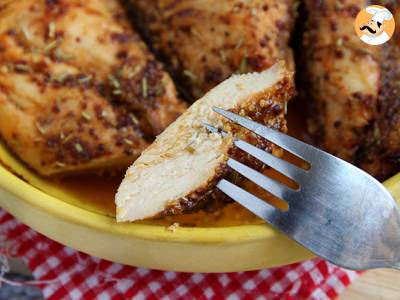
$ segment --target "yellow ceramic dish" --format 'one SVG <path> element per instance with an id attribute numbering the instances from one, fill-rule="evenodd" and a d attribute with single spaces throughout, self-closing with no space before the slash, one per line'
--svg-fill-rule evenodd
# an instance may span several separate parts
<path id="1" fill-rule="evenodd" d="M 165 270 L 197 272 L 222 272 L 252 270 L 286 264 L 310 258 L 314 256 L 302 247 L 269 226 L 264 224 L 206 228 L 190 228 L 180 227 L 174 232 L 166 230 L 164 226 L 144 224 L 117 224 L 112 216 L 107 215 L 106 209 L 85 200 L 81 194 L 67 185 L 45 180 L 41 178 L 27 168 L 0 144 L 0 206 L 26 224 L 41 233 L 56 241 L 89 254 L 123 264 Z M 400 174 L 384 183 L 396 198 L 400 200 Z M 85 181 L 80 186 L 85 190 Z"/>

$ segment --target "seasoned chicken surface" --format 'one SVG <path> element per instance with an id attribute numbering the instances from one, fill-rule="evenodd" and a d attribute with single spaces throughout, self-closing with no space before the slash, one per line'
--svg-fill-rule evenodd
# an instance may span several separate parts
<path id="1" fill-rule="evenodd" d="M 43 175 L 63 174 L 73 172 L 95 170 L 108 167 L 116 168 L 128 166 L 147 146 L 154 136 L 158 134 L 183 111 L 184 105 L 177 100 L 174 86 L 170 78 L 155 60 L 139 37 L 131 28 L 117 0 L 35 0 L 4 1 L 0 2 L 0 136 L 13 152 L 34 169 Z"/>
<path id="2" fill-rule="evenodd" d="M 400 46 L 400 35 L 398 30 L 389 42 L 380 46 L 370 46 L 360 41 L 354 31 L 354 19 L 359 10 L 369 5 L 369 1 L 351 0 L 341 1 L 322 1 L 306 0 L 305 5 L 307 14 L 306 29 L 303 47 L 305 53 L 302 74 L 306 97 L 312 108 L 309 120 L 309 130 L 313 134 L 318 145 L 326 150 L 359 166 L 382 181 L 400 171 Z M 387 0 L 376 3 L 388 8 L 395 14 L 395 21 L 400 22 L 399 9 L 400 1 Z"/>
<path id="3" fill-rule="evenodd" d="M 365 170 L 382 181 L 400 171 L 400 33 L 397 28 L 391 40 L 382 47 L 381 70 L 382 73 L 378 101 L 378 113 L 377 118 L 373 125 L 368 132 L 368 136 L 366 144 L 358 151 L 357 163 Z M 400 24 L 400 1 L 397 5 L 387 6 L 394 13 L 396 24 Z"/>
<path id="4" fill-rule="evenodd" d="M 379 53 L 379 47 L 368 45 L 360 41 L 354 30 L 354 21 L 357 13 L 368 5 L 368 1 L 356 0 L 346 0 L 342 1 L 328 0 L 319 1 L 315 0 L 305 0 L 305 7 L 307 16 L 305 37 L 302 50 L 305 54 L 303 58 L 304 68 L 301 76 L 306 90 L 306 100 L 312 107 L 309 123 L 309 130 L 314 136 L 318 146 L 348 161 L 354 161 L 356 151 L 365 141 L 367 128 L 376 115 L 378 93 L 380 76 Z"/>
<path id="5" fill-rule="evenodd" d="M 288 46 L 288 42 L 294 21 L 296 6 L 294 0 L 252 0 L 248 1 L 236 0 L 187 0 L 183 1 L 169 0 L 130 0 L 139 11 L 142 18 L 142 25 L 147 28 L 154 47 L 168 62 L 174 74 L 192 97 L 197 98 L 232 74 L 264 70 L 280 59 L 285 59 L 290 68 L 293 69 L 292 53 Z"/>
<path id="6" fill-rule="evenodd" d="M 285 115 L 287 101 L 293 96 L 294 92 L 292 73 L 287 72 L 282 63 L 278 63 L 262 73 L 252 73 L 233 76 L 213 89 L 195 103 L 180 117 L 163 132 L 156 140 L 134 163 L 128 170 L 116 196 L 117 214 L 117 221 L 133 221 L 160 215 L 171 215 L 184 213 L 225 201 L 223 196 L 215 186 L 222 177 L 238 184 L 243 183 L 243 179 L 236 176 L 237 174 L 229 169 L 226 164 L 229 156 L 255 167 L 261 167 L 257 161 L 233 147 L 233 136 L 255 143 L 258 147 L 279 155 L 281 151 L 272 144 L 260 138 L 256 138 L 254 134 L 239 126 L 235 125 L 213 112 L 212 107 L 215 106 L 241 114 L 275 129 L 285 131 L 286 127 Z M 202 122 L 208 123 L 227 132 L 227 136 L 222 136 L 218 133 L 210 133 L 203 127 Z"/>

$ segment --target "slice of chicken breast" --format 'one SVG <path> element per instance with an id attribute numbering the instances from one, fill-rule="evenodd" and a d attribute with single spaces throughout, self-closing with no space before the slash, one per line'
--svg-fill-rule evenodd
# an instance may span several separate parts
<path id="1" fill-rule="evenodd" d="M 266 151 L 280 153 L 279 149 L 272 144 L 258 137 L 246 130 L 229 122 L 212 111 L 213 106 L 232 111 L 279 130 L 286 131 L 285 115 L 287 102 L 294 94 L 292 74 L 285 69 L 283 63 L 277 63 L 267 70 L 260 73 L 251 73 L 243 75 L 235 75 L 217 86 L 196 102 L 180 117 L 163 132 L 149 148 L 145 150 L 128 170 L 116 196 L 117 216 L 117 221 L 133 221 L 161 215 L 179 214 L 205 207 L 210 203 L 217 201 L 221 195 L 215 187 L 220 178 L 234 177 L 234 173 L 227 168 L 226 163 L 228 155 L 253 166 L 257 163 L 247 155 L 233 148 L 233 137 L 238 137 L 250 141 Z M 224 129 L 229 134 L 224 137 L 217 133 L 210 133 L 202 126 L 202 122 L 206 122 L 216 127 Z"/>
<path id="2" fill-rule="evenodd" d="M 66 173 L 101 170 L 105 168 L 126 168 L 156 136 L 186 108 L 177 98 L 173 82 L 130 26 L 122 8 L 117 0 L 78 0 L 36 1 L 32 0 L 10 1 L 1 0 L 0 5 L 0 135 L 9 148 L 33 169 L 46 176 Z"/>
<path id="3" fill-rule="evenodd" d="M 289 40 L 294 24 L 296 5 L 294 0 L 254 0 L 250 1 L 234 0 L 188 0 L 184 1 L 168 0 L 131 0 L 130 2 L 136 7 L 143 26 L 147 31 L 154 47 L 168 63 L 174 74 L 185 89 L 195 99 L 201 97 L 206 92 L 236 72 L 245 73 L 255 71 L 261 71 L 269 67 L 278 60 L 285 59 L 289 70 L 293 68 L 292 50 L 288 47 Z"/>

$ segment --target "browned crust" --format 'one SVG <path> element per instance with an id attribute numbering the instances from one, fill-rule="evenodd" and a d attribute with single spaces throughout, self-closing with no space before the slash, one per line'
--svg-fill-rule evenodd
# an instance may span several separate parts
<path id="1" fill-rule="evenodd" d="M 286 111 L 286 103 L 294 96 L 295 92 L 292 79 L 292 74 L 288 74 L 285 78 L 264 94 L 255 96 L 250 99 L 242 106 L 231 110 L 232 112 L 249 117 L 253 120 L 267 126 L 283 132 L 287 131 L 286 121 L 285 117 Z M 215 187 L 220 179 L 224 178 L 240 186 L 244 184 L 246 179 L 241 176 L 227 167 L 225 160 L 215 171 L 215 176 L 198 189 L 192 192 L 188 195 L 169 204 L 164 211 L 160 213 L 160 216 L 174 215 L 192 212 L 201 209 L 212 211 L 218 209 L 231 202 L 232 200 Z M 226 122 L 224 129 L 227 132 L 231 132 L 234 136 L 252 143 L 261 149 L 277 155 L 281 154 L 281 149 L 269 142 L 230 122 Z M 256 169 L 260 170 L 266 167 L 265 165 L 240 150 L 235 148 L 231 148 L 226 159 L 231 157 Z"/>
<path id="2" fill-rule="evenodd" d="M 382 46 L 381 65 L 381 69 L 382 73 L 379 92 L 378 105 L 378 114 L 376 120 L 367 133 L 368 136 L 365 145 L 357 152 L 357 163 L 365 170 L 380 180 L 384 180 L 400 171 L 400 68 L 400 33 L 398 29 L 392 38 L 389 42 Z M 400 8 L 398 3 L 396 8 L 392 2 L 392 6 L 386 5 L 390 10 L 395 13 L 395 20 L 400 23 Z"/>
<path id="3" fill-rule="evenodd" d="M 215 187 L 219 180 L 226 176 L 229 172 L 228 168 L 224 162 L 216 169 L 215 176 L 208 181 L 204 186 L 191 193 L 187 196 L 183 198 L 178 199 L 168 204 L 164 211 L 160 213 L 160 216 L 176 215 L 193 212 L 202 209 L 209 211 L 215 210 L 232 201 L 227 197 Z"/>
<path id="4" fill-rule="evenodd" d="M 384 180 L 400 171 L 400 99 L 400 35 L 398 30 L 389 42 L 380 46 L 369 46 L 359 41 L 353 30 L 354 15 L 361 9 L 370 4 L 368 1 L 356 0 L 343 3 L 329 0 L 320 1 L 312 0 L 306 0 L 306 7 L 308 15 L 307 22 L 307 29 L 304 40 L 306 69 L 304 74 L 307 99 L 311 105 L 309 121 L 309 130 L 314 136 L 318 146 L 359 166 L 380 180 Z M 334 79 L 345 75 L 346 69 L 335 69 L 335 64 L 341 61 L 346 53 L 350 53 L 349 65 L 364 59 L 367 63 L 362 64 L 359 72 L 363 72 L 369 76 L 374 75 L 378 77 L 376 88 L 374 93 L 364 91 L 351 94 L 342 89 L 343 83 Z M 400 23 L 399 2 L 389 0 L 378 3 L 395 13 L 395 20 Z M 331 105 L 336 103 L 341 103 L 340 109 Z M 336 113 L 337 121 L 333 122 L 332 118 Z M 334 42 L 340 40 L 340 45 Z"/>
<path id="5" fill-rule="evenodd" d="M 94 0 L 85 2 L 72 0 L 44 1 L 23 0 L 19 1 L 0 1 L 0 36 L 0 135 L 10 149 L 31 167 L 43 175 L 49 175 L 126 168 L 147 147 L 154 137 L 173 121 L 187 107 L 177 97 L 173 82 L 131 27 L 118 1 Z M 37 94 L 18 89 L 16 83 L 27 81 Z M 87 34 L 76 36 L 68 28 L 76 26 L 87 29 Z M 89 22 L 108 23 L 108 28 L 84 23 Z M 21 22 L 31 31 L 29 39 L 23 28 Z M 63 74 L 59 68 L 67 68 L 71 73 Z M 92 48 L 85 48 L 86 42 L 94 44 Z"/>
<path id="6" fill-rule="evenodd" d="M 354 31 L 354 19 L 359 11 L 368 5 L 368 1 L 359 0 L 349 1 L 342 1 L 326 0 L 322 1 L 308 0 L 305 3 L 306 19 L 306 29 L 303 40 L 302 57 L 303 69 L 300 76 L 303 86 L 305 98 L 309 106 L 308 131 L 313 135 L 317 145 L 327 151 L 353 163 L 357 149 L 366 141 L 366 131 L 376 116 L 377 110 L 377 104 L 378 78 L 376 84 L 364 83 L 365 88 L 355 92 L 351 91 L 350 83 L 346 80 L 346 76 L 349 71 L 374 73 L 379 77 L 379 47 L 369 46 L 360 41 Z"/>
<path id="7" fill-rule="evenodd" d="M 244 73 L 252 71 L 260 71 L 268 68 L 278 60 L 285 59 L 289 67 L 293 67 L 292 53 L 288 45 L 290 36 L 294 23 L 296 7 L 295 1 L 291 0 L 256 1 L 220 0 L 216 1 L 190 0 L 181 1 L 171 0 L 130 0 L 140 13 L 142 21 L 140 25 L 146 28 L 152 44 L 165 60 L 178 80 L 182 84 L 192 97 L 196 99 L 234 73 Z"/>

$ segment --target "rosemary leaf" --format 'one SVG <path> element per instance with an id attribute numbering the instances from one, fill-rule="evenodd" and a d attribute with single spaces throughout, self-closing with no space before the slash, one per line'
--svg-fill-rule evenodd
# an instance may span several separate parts
<path id="1" fill-rule="evenodd" d="M 83 148 L 81 144 L 77 143 L 75 143 L 74 146 L 76 151 L 80 153 L 83 152 Z"/>
<path id="2" fill-rule="evenodd" d="M 148 95 L 148 83 L 146 78 L 143 78 L 142 81 L 142 94 L 145 99 Z"/>
<path id="3" fill-rule="evenodd" d="M 47 53 L 58 47 L 61 43 L 61 41 L 57 39 L 55 40 L 54 40 L 50 42 L 44 47 L 43 51 L 46 53 Z"/>
<path id="4" fill-rule="evenodd" d="M 242 36 L 238 41 L 235 46 L 235 51 L 239 50 L 243 44 L 244 40 L 244 39 Z"/>
<path id="5" fill-rule="evenodd" d="M 83 77 L 82 77 L 78 79 L 78 82 L 81 83 L 86 83 L 91 82 L 93 78 L 92 75 L 88 75 Z"/>
<path id="6" fill-rule="evenodd" d="M 57 167 L 60 168 L 66 167 L 66 164 L 65 164 L 61 162 L 57 161 L 53 164 Z"/>
<path id="7" fill-rule="evenodd" d="M 54 55 L 57 60 L 62 61 L 69 61 L 75 58 L 74 55 L 70 54 L 68 54 L 64 53 L 62 49 L 58 48 L 56 48 L 55 52 L 54 50 Z"/>
<path id="8" fill-rule="evenodd" d="M 88 121 L 92 120 L 91 119 L 91 116 L 88 112 L 84 111 L 82 111 L 81 114 L 84 119 Z"/>
<path id="9" fill-rule="evenodd" d="M 132 141 L 128 139 L 124 139 L 124 143 L 128 145 L 133 145 L 133 142 Z"/>
<path id="10" fill-rule="evenodd" d="M 241 62 L 240 64 L 239 71 L 242 75 L 242 73 L 246 73 L 247 71 L 247 57 L 244 57 Z"/>
<path id="11" fill-rule="evenodd" d="M 108 77 L 108 78 L 110 82 L 113 86 L 115 89 L 119 89 L 121 87 L 120 83 L 114 76 L 110 74 Z"/>
<path id="12" fill-rule="evenodd" d="M 30 66 L 23 64 L 16 64 L 15 63 L 14 68 L 16 71 L 24 72 L 28 72 L 28 73 L 32 72 L 32 70 Z"/>
<path id="13" fill-rule="evenodd" d="M 189 70 L 185 69 L 183 72 L 184 75 L 188 77 L 193 81 L 195 81 L 197 78 L 197 76 Z"/>
<path id="14" fill-rule="evenodd" d="M 196 152 L 196 150 L 193 146 L 189 145 L 184 149 L 191 154 L 195 154 Z"/>
<path id="15" fill-rule="evenodd" d="M 43 135 L 47 134 L 46 133 L 46 129 L 42 127 L 40 123 L 36 122 L 35 125 L 39 132 Z"/>
<path id="16" fill-rule="evenodd" d="M 127 76 L 128 79 L 132 79 L 134 76 L 138 74 L 141 68 L 140 66 L 136 66 L 136 67 L 128 71 Z"/>
<path id="17" fill-rule="evenodd" d="M 226 61 L 226 56 L 224 50 L 220 50 L 220 57 L 222 62 L 225 63 Z"/>
<path id="18" fill-rule="evenodd" d="M 137 116 L 135 116 L 131 113 L 129 115 L 131 120 L 133 121 L 131 122 L 135 125 L 138 125 L 139 124 L 139 120 L 135 117 Z"/>
<path id="19" fill-rule="evenodd" d="M 55 37 L 56 28 L 54 23 L 52 22 L 51 21 L 48 25 L 48 36 L 51 40 L 52 39 Z"/>

